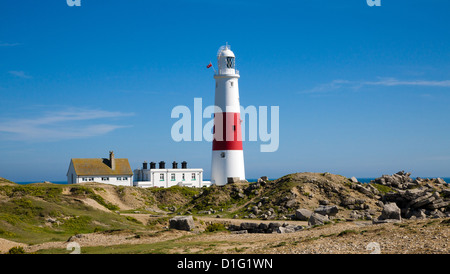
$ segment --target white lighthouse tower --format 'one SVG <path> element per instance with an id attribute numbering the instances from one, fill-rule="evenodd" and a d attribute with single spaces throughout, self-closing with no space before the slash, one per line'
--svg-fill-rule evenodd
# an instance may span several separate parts
<path id="1" fill-rule="evenodd" d="M 245 174 L 240 115 L 239 91 L 238 86 L 239 73 L 235 68 L 235 56 L 228 45 L 219 48 L 217 56 L 218 60 L 218 69 L 214 77 L 216 82 L 215 95 L 214 129 L 213 136 L 211 180 L 211 184 L 222 185 L 226 185 L 229 178 L 238 178 L 245 181 Z"/>

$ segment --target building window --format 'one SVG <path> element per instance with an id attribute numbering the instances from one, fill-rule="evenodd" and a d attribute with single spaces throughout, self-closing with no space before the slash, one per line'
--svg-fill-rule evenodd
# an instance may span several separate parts
<path id="1" fill-rule="evenodd" d="M 127 181 L 128 179 L 128 177 L 123 177 L 122 180 Z"/>
<path id="2" fill-rule="evenodd" d="M 192 173 L 191 178 L 194 182 L 196 179 L 196 174 L 194 173 Z"/>
<path id="3" fill-rule="evenodd" d="M 94 178 L 92 177 L 87 179 L 89 180 L 87 181 L 94 181 Z"/>
<path id="4" fill-rule="evenodd" d="M 185 173 L 182 173 L 182 180 L 185 181 Z"/>
<path id="5" fill-rule="evenodd" d="M 173 172 L 171 175 L 171 181 L 175 181 L 175 175 Z"/>
<path id="6" fill-rule="evenodd" d="M 122 177 L 117 177 L 117 180 L 120 181 L 122 180 Z"/>
<path id="7" fill-rule="evenodd" d="M 83 183 L 84 182 L 88 181 L 88 178 L 82 178 Z"/>
<path id="8" fill-rule="evenodd" d="M 160 174 L 160 181 L 164 181 L 164 174 Z"/>
<path id="9" fill-rule="evenodd" d="M 101 177 L 102 181 L 109 181 L 109 177 L 102 177 L 102 179 Z"/>

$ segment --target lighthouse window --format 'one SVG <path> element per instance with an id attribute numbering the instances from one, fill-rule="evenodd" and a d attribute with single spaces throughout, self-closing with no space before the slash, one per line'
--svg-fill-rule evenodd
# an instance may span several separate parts
<path id="1" fill-rule="evenodd" d="M 220 155 L 221 158 L 225 158 L 225 152 L 221 152 Z"/>
<path id="2" fill-rule="evenodd" d="M 226 58 L 227 64 L 227 68 L 234 68 L 234 57 L 228 57 Z"/>
<path id="3" fill-rule="evenodd" d="M 234 82 L 232 80 L 230 83 L 232 87 L 234 83 Z"/>

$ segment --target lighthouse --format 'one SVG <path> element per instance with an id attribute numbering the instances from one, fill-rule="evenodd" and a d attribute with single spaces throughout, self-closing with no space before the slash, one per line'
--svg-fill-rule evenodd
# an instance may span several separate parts
<path id="1" fill-rule="evenodd" d="M 235 55 L 230 49 L 229 45 L 221 46 L 217 54 L 218 64 L 218 69 L 214 75 L 215 83 L 215 103 L 214 120 L 213 137 L 212 156 L 211 183 L 218 185 L 226 185 L 229 178 L 238 178 L 245 181 L 245 174 L 241 126 L 240 109 L 238 80 L 240 77 L 239 72 L 235 67 Z"/>

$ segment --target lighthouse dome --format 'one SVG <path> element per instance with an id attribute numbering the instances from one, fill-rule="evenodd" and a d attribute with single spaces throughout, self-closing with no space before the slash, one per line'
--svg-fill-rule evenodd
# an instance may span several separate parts
<path id="1" fill-rule="evenodd" d="M 225 45 L 220 47 L 217 54 L 218 64 L 218 75 L 235 75 L 232 77 L 234 77 L 239 74 L 237 70 L 235 68 L 235 57 L 234 53 L 230 50 L 230 46 L 227 44 Z"/>
<path id="2" fill-rule="evenodd" d="M 228 45 L 221 46 L 218 51 L 217 56 L 220 57 L 235 57 L 234 53 L 230 50 L 230 46 L 227 44 Z"/>

